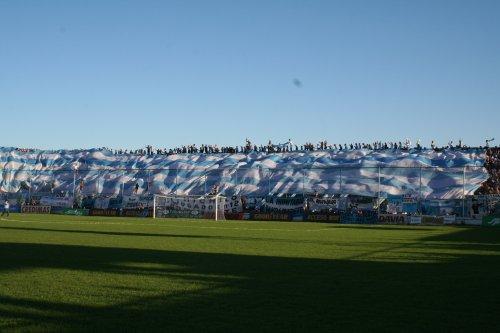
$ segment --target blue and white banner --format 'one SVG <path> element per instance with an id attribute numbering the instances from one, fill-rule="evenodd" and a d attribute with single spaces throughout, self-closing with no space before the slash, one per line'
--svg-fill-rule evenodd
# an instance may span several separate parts
<path id="1" fill-rule="evenodd" d="M 480 149 L 435 151 L 431 150 L 401 151 L 397 150 L 373 151 L 369 150 L 298 152 L 266 154 L 262 153 L 240 154 L 188 154 L 140 156 L 136 155 L 115 155 L 108 151 L 95 150 L 77 151 L 45 151 L 21 152 L 11 148 L 0 148 L 0 192 L 15 193 L 28 186 L 32 193 L 43 191 L 72 193 L 74 181 L 81 192 L 107 196 L 142 194 L 160 194 L 195 195 L 206 194 L 215 185 L 219 185 L 219 191 L 226 196 L 238 195 L 257 196 L 285 193 L 308 193 L 331 194 L 337 193 L 377 197 L 379 192 L 389 195 L 403 195 L 409 193 L 418 193 L 423 198 L 448 199 L 473 194 L 489 176 L 484 166 L 485 151 Z"/>

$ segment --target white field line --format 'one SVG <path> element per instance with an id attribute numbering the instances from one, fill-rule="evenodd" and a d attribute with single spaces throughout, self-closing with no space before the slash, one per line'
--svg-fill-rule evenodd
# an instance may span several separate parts
<path id="1" fill-rule="evenodd" d="M 40 224 L 50 224 L 73 225 L 113 225 L 136 226 L 147 226 L 171 228 L 205 229 L 228 230 L 260 231 L 275 231 L 298 232 L 314 232 L 332 230 L 332 228 L 308 229 L 292 229 L 270 228 L 254 228 L 232 227 L 204 226 L 182 225 L 156 224 L 135 223 L 113 222 L 97 222 L 88 220 L 79 222 L 73 221 L 57 221 L 59 222 L 50 221 L 19 220 L 17 219 L 13 220 L 2 218 L 0 220 L 4 221 L 13 222 L 29 223 Z"/>

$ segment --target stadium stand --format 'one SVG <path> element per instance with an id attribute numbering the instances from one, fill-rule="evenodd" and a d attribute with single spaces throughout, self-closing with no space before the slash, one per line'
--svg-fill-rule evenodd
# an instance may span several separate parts
<path id="1" fill-rule="evenodd" d="M 35 151 L 26 152 L 8 148 L 0 148 L 0 157 L 2 176 L 0 189 L 4 192 L 16 192 L 22 187 L 29 188 L 33 191 L 72 192 L 78 183 L 83 192 L 108 195 L 153 193 L 162 194 L 202 195 L 207 193 L 214 185 L 220 185 L 220 192 L 225 195 L 276 195 L 288 193 L 300 194 L 318 192 L 322 194 L 344 194 L 374 196 L 378 197 L 382 194 L 399 195 L 412 193 L 424 198 L 448 199 L 473 194 L 490 176 L 485 168 L 485 150 L 476 148 L 435 150 L 421 149 L 393 149 L 374 150 L 358 148 L 346 150 L 295 151 L 283 153 L 255 152 L 247 154 L 222 153 L 218 154 L 189 153 L 164 156 L 152 155 L 117 155 L 108 150 L 52 151 Z"/>
<path id="2" fill-rule="evenodd" d="M 500 194 L 500 148 L 467 147 L 461 143 L 440 148 L 433 142 L 430 148 L 422 147 L 419 142 L 413 147 L 410 141 L 388 143 L 384 142 L 330 145 L 325 140 L 316 145 L 309 143 L 297 147 L 289 140 L 284 144 L 255 146 L 248 139 L 243 147 L 189 146 L 166 150 L 155 150 L 151 145 L 141 150 L 112 150 L 107 148 L 67 150 L 44 150 L 25 148 L 0 148 L 0 195 L 31 211 L 36 210 L 80 208 L 89 209 L 91 214 L 104 215 L 151 216 L 152 195 L 199 196 L 218 193 L 226 197 L 227 218 L 239 218 L 289 220 L 341 220 L 351 223 L 374 223 L 378 215 L 389 221 L 400 219 L 385 214 L 415 214 L 476 216 L 494 211 Z"/>

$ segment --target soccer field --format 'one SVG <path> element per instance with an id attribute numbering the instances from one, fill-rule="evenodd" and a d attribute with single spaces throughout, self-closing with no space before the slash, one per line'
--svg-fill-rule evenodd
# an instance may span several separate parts
<path id="1" fill-rule="evenodd" d="M 110 331 L 142 331 L 161 330 L 168 331 L 413 331 L 499 331 L 498 315 L 500 308 L 500 229 L 457 227 L 335 225 L 331 224 L 185 220 L 179 219 L 146 219 L 14 214 L 0 221 L 0 331 Z"/>

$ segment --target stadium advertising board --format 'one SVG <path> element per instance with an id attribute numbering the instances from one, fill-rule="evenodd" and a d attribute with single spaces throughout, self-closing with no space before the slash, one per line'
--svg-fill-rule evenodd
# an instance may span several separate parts
<path id="1" fill-rule="evenodd" d="M 292 220 L 291 214 L 287 213 L 254 213 L 249 215 L 250 219 L 254 220 L 271 221 L 275 220 L 278 221 L 287 221 Z"/>
<path id="2" fill-rule="evenodd" d="M 51 206 L 43 205 L 36 206 L 26 205 L 22 205 L 21 208 L 21 213 L 32 214 L 49 214 L 51 211 Z"/>
<path id="3" fill-rule="evenodd" d="M 118 210 L 116 209 L 98 209 L 94 208 L 89 210 L 89 215 L 94 216 L 118 216 Z"/>
<path id="4" fill-rule="evenodd" d="M 61 209 L 52 209 L 52 212 L 50 213 L 64 215 L 83 216 L 89 215 L 89 209 L 76 209 L 68 208 L 65 208 Z"/>
<path id="5" fill-rule="evenodd" d="M 428 225 L 442 225 L 444 222 L 444 217 L 440 216 L 421 216 L 421 224 Z"/>
<path id="6" fill-rule="evenodd" d="M 340 223 L 340 216 L 338 215 L 323 213 L 308 213 L 307 215 L 306 213 L 304 220 L 309 221 L 321 222 L 336 223 Z"/>
<path id="7" fill-rule="evenodd" d="M 376 224 L 378 221 L 378 217 L 377 212 L 368 210 L 366 211 L 358 211 L 352 210 L 354 211 L 349 211 L 345 212 L 341 215 L 340 222 L 343 224 Z"/>
<path id="8" fill-rule="evenodd" d="M 238 212 L 240 213 L 236 213 L 228 212 L 230 213 L 225 213 L 225 216 L 226 220 L 243 220 L 244 218 L 244 213 Z"/>
<path id="9" fill-rule="evenodd" d="M 381 224 L 396 225 L 401 225 L 406 224 L 406 219 L 405 221 L 406 215 L 404 214 L 379 214 L 378 218 L 378 222 Z"/>
<path id="10" fill-rule="evenodd" d="M 153 212 L 152 209 L 123 209 L 121 213 L 122 216 L 129 217 L 152 217 Z"/>
<path id="11" fill-rule="evenodd" d="M 291 220 L 290 215 L 291 214 L 285 213 L 254 213 L 253 215 L 253 219 L 256 220 L 283 220 L 281 221 Z"/>

